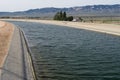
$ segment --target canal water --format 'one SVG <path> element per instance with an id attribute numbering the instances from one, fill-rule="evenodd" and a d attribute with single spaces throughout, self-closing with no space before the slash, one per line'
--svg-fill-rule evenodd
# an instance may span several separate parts
<path id="1" fill-rule="evenodd" d="M 29 46 L 32 52 L 32 55 L 38 80 L 120 80 L 120 37 L 107 34 L 90 31 L 81 29 L 69 28 L 70 27 L 51 25 L 38 23 L 28 22 L 11 22 L 20 27 L 24 30 L 25 34 L 27 37 L 29 44 Z"/>

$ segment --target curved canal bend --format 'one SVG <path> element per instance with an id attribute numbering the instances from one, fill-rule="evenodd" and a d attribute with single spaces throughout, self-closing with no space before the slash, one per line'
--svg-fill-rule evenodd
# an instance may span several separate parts
<path id="1" fill-rule="evenodd" d="M 89 31 L 85 30 L 79 29 L 70 28 L 62 26 L 50 25 L 37 23 L 27 22 L 15 22 L 13 21 L 11 22 L 21 27 L 24 31 L 27 37 L 32 51 L 32 55 L 34 59 L 34 64 L 35 66 L 38 79 L 43 80 L 111 80 L 111 79 L 115 80 L 119 80 L 120 78 L 120 37 L 106 34 Z"/>

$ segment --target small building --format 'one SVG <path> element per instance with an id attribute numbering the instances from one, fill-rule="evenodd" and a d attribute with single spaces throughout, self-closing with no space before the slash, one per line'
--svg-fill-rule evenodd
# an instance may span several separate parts
<path id="1" fill-rule="evenodd" d="M 76 22 L 77 22 L 77 19 L 74 19 L 71 21 Z"/>
<path id="2" fill-rule="evenodd" d="M 80 21 L 80 19 L 79 18 L 75 18 L 71 21 L 76 22 Z"/>

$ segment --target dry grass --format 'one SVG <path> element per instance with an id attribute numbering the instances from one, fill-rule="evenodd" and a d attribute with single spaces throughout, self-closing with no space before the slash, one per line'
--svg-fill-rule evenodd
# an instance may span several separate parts
<path id="1" fill-rule="evenodd" d="M 14 32 L 14 28 L 12 24 L 0 22 L 0 26 L 1 24 L 0 29 L 0 65 L 1 67 L 7 54 L 9 49 L 9 46 L 13 32 Z"/>

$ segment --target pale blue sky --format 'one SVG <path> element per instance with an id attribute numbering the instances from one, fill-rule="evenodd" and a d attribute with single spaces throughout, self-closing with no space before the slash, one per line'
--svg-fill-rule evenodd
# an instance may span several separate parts
<path id="1" fill-rule="evenodd" d="M 40 8 L 47 7 L 60 7 L 58 8 L 67 7 L 82 6 L 87 5 L 103 4 L 120 4 L 120 0 L 0 0 L 0 11 L 22 11 L 30 9 Z"/>

